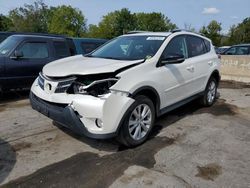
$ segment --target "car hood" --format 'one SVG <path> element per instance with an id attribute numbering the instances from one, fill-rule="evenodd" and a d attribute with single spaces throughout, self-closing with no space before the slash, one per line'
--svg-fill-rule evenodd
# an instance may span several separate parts
<path id="1" fill-rule="evenodd" d="M 87 75 L 92 74 L 107 73 L 111 73 L 119 70 L 128 66 L 142 62 L 142 60 L 138 60 L 128 61 L 118 60 L 99 58 L 89 57 L 85 57 L 82 55 L 76 55 L 78 56 L 74 56 L 54 61 L 44 66 L 43 70 L 43 74 L 50 77 L 62 77 L 74 75 Z"/>

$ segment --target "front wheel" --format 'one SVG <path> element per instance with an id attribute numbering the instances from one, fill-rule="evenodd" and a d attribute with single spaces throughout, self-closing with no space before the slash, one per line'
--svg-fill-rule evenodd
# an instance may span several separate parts
<path id="1" fill-rule="evenodd" d="M 210 106 L 213 105 L 216 99 L 218 84 L 215 78 L 211 77 L 213 78 L 210 78 L 206 87 L 205 92 L 202 98 L 201 97 L 201 101 L 202 105 L 206 106 Z"/>
<path id="2" fill-rule="evenodd" d="M 125 119 L 123 123 L 119 133 L 118 140 L 120 143 L 129 147 L 134 147 L 139 145 L 143 143 L 147 138 L 153 126 L 155 118 L 155 110 L 153 102 L 148 98 L 144 96 L 139 96 L 135 98 L 135 101 L 130 107 L 125 115 Z"/>

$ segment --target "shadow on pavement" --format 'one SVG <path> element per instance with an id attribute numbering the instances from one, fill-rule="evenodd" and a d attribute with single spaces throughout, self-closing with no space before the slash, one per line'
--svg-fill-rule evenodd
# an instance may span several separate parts
<path id="1" fill-rule="evenodd" d="M 162 129 L 167 127 L 180 120 L 186 116 L 194 113 L 203 107 L 197 102 L 199 101 L 193 101 L 183 106 L 160 117 L 156 119 L 156 121 L 148 140 L 150 140 L 154 138 L 159 134 Z M 82 136 L 80 136 L 74 133 L 70 130 L 55 122 L 53 122 L 54 125 L 65 133 L 84 143 L 89 145 L 90 146 L 99 150 L 108 151 L 114 151 L 112 152 L 118 151 L 122 151 L 127 149 L 129 149 L 124 146 L 122 146 L 117 142 L 115 138 L 111 139 L 101 140 L 92 139 Z"/>
<path id="2" fill-rule="evenodd" d="M 8 142 L 6 142 L 0 138 L 0 183 L 2 183 L 8 176 L 12 170 L 16 162 L 16 154 L 14 150 L 12 148 Z"/>

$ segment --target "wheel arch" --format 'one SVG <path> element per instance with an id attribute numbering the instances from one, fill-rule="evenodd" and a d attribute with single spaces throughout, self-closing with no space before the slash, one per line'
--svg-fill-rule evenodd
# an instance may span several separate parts
<path id="1" fill-rule="evenodd" d="M 144 86 L 142 87 L 141 87 L 137 89 L 131 94 L 131 98 L 135 99 L 136 96 L 141 95 L 148 97 L 153 103 L 155 108 L 156 117 L 158 117 L 160 108 L 161 100 L 160 102 L 160 97 L 156 89 L 151 86 Z"/>
<path id="2" fill-rule="evenodd" d="M 216 79 L 217 83 L 218 85 L 219 83 L 221 79 L 221 78 L 220 74 L 218 70 L 214 70 L 211 74 L 208 80 L 208 81 L 213 77 Z"/>

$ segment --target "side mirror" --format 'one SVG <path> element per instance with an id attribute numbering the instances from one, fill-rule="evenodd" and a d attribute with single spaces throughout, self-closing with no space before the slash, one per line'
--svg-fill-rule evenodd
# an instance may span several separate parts
<path id="1" fill-rule="evenodd" d="M 161 59 L 160 63 L 164 65 L 165 64 L 177 64 L 181 63 L 185 61 L 185 57 L 181 54 L 170 54 L 162 58 Z"/>
<path id="2" fill-rule="evenodd" d="M 13 56 L 9 57 L 12 59 L 18 59 L 22 57 L 23 57 L 23 52 L 18 50 L 15 50 Z"/>

